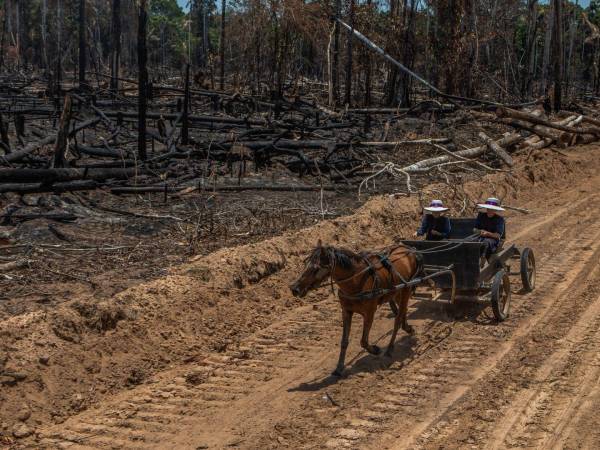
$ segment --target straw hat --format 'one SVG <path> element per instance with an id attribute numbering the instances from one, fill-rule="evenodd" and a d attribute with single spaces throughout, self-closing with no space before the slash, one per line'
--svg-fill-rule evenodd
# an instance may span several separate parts
<path id="1" fill-rule="evenodd" d="M 440 200 L 432 200 L 429 206 L 428 207 L 424 207 L 424 210 L 431 212 L 441 212 L 446 211 L 449 209 L 445 207 L 444 208 L 443 202 Z"/>
<path id="2" fill-rule="evenodd" d="M 478 207 L 483 209 L 497 211 L 505 211 L 505 209 L 501 207 L 500 206 L 500 202 L 501 203 L 499 199 L 491 197 L 487 199 L 485 203 L 479 204 L 477 204 Z"/>

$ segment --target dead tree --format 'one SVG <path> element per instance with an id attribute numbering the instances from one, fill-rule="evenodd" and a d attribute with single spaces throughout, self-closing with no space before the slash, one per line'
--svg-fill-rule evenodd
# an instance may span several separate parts
<path id="1" fill-rule="evenodd" d="M 116 94 L 118 91 L 120 57 L 121 49 L 121 9 L 120 0 L 113 0 L 112 5 L 112 31 L 111 78 L 110 84 L 111 90 Z"/>
<path id="2" fill-rule="evenodd" d="M 147 86 L 148 82 L 147 61 L 146 35 L 147 21 L 147 0 L 140 0 L 139 10 L 138 35 L 138 94 L 139 98 L 138 105 L 138 157 L 142 160 L 147 159 L 146 146 L 146 124 L 147 102 Z"/>
<path id="3" fill-rule="evenodd" d="M 0 68 L 4 68 L 5 39 L 6 40 L 8 17 L 8 2 L 4 2 L 3 15 L 2 28 L 2 32 L 0 36 Z"/>
<path id="4" fill-rule="evenodd" d="M 334 23 L 333 54 L 332 62 L 331 66 L 332 76 L 331 78 L 333 99 L 331 106 L 335 106 L 339 105 L 340 92 L 339 87 L 340 78 L 339 75 L 339 63 L 340 41 L 340 26 L 337 20 L 341 18 L 341 0 L 335 0 L 335 17 L 336 21 Z"/>
<path id="5" fill-rule="evenodd" d="M 352 44 L 353 42 L 354 16 L 354 0 L 349 0 L 349 24 L 352 29 L 348 30 L 347 39 L 346 71 L 345 86 L 345 99 L 344 103 L 349 106 L 351 105 L 352 87 L 352 72 L 353 60 L 352 56 L 353 48 Z"/>
<path id="6" fill-rule="evenodd" d="M 553 107 L 555 111 L 560 111 L 562 99 L 562 86 L 563 76 L 564 56 L 563 52 L 564 46 L 563 37 L 562 14 L 562 0 L 553 0 L 553 12 L 555 32 L 552 34 L 554 67 L 554 96 Z"/>
<path id="7" fill-rule="evenodd" d="M 78 23 L 79 51 L 79 84 L 81 88 L 85 87 L 86 83 L 86 35 L 85 37 L 86 29 L 86 9 L 85 11 L 86 4 L 86 0 L 79 0 L 79 19 Z"/>
<path id="8" fill-rule="evenodd" d="M 535 46 L 537 38 L 538 24 L 538 0 L 528 0 L 528 23 L 525 47 L 524 62 L 521 81 L 521 95 L 523 99 L 531 97 L 532 93 L 533 78 L 535 67 Z"/>
<path id="9" fill-rule="evenodd" d="M 67 149 L 70 123 L 72 114 L 72 102 L 71 98 L 68 94 L 65 98 L 63 111 L 61 116 L 59 128 L 57 134 L 54 152 L 54 157 L 52 167 L 57 168 L 65 167 L 66 160 L 65 159 L 65 154 Z"/>
<path id="10" fill-rule="evenodd" d="M 220 37 L 220 46 L 219 50 L 220 56 L 220 89 L 224 91 L 225 66 L 225 31 L 225 18 L 226 4 L 226 0 L 221 0 L 221 14 Z"/>
<path id="11" fill-rule="evenodd" d="M 185 89 L 183 109 L 182 119 L 181 142 L 183 145 L 187 145 L 189 141 L 189 115 L 190 93 L 190 65 L 189 62 L 186 66 L 185 85 Z"/>

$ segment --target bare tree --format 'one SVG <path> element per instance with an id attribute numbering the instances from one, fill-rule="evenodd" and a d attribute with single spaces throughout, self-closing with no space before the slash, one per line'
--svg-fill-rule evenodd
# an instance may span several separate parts
<path id="1" fill-rule="evenodd" d="M 113 0 L 112 5 L 112 35 L 111 58 L 111 89 L 114 93 L 118 93 L 119 79 L 120 56 L 121 50 L 121 0 Z"/>
<path id="2" fill-rule="evenodd" d="M 147 159 L 146 144 L 146 121 L 148 76 L 147 67 L 147 50 L 146 45 L 147 23 L 147 0 L 140 0 L 138 19 L 138 70 L 139 72 L 138 79 L 138 157 L 142 160 Z"/>
<path id="3" fill-rule="evenodd" d="M 87 60 L 86 55 L 87 48 L 86 41 L 86 0 L 79 0 L 79 18 L 78 22 L 79 50 L 79 83 L 80 87 L 85 87 L 86 83 L 86 64 Z"/>

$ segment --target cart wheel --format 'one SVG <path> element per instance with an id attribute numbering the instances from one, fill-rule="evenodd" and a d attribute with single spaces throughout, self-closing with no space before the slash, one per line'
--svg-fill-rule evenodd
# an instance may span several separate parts
<path id="1" fill-rule="evenodd" d="M 492 285 L 491 292 L 491 302 L 494 315 L 499 322 L 504 321 L 509 315 L 511 295 L 510 282 L 509 276 L 504 270 L 500 270 L 495 274 Z"/>
<path id="2" fill-rule="evenodd" d="M 536 272 L 536 266 L 535 259 L 533 251 L 529 248 L 525 248 L 521 253 L 520 262 L 520 270 L 522 283 L 523 287 L 526 292 L 531 292 L 535 288 Z"/>

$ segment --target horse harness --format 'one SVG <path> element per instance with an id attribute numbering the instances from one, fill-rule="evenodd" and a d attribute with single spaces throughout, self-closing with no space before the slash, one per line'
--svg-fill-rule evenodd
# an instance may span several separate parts
<path id="1" fill-rule="evenodd" d="M 411 278 L 407 280 L 397 271 L 390 259 L 390 254 L 401 246 L 389 248 L 383 253 L 373 253 L 361 255 L 368 267 L 347 278 L 337 282 L 340 296 L 348 300 L 369 300 L 380 297 L 398 290 L 398 285 L 395 280 L 399 280 L 401 284 L 406 284 L 419 274 L 422 269 L 423 261 L 416 249 L 409 247 L 405 247 L 408 253 L 414 253 L 417 260 L 417 269 Z M 340 284 L 355 278 L 362 274 L 367 274 L 362 284 L 364 286 L 369 277 L 373 277 L 374 281 L 373 289 L 369 291 L 353 295 L 344 294 Z M 371 257 L 377 257 L 380 264 L 388 273 L 390 277 L 390 286 L 387 288 L 380 287 L 382 280 L 377 269 L 371 262 Z M 333 279 L 331 276 L 331 287 L 333 292 Z"/>

